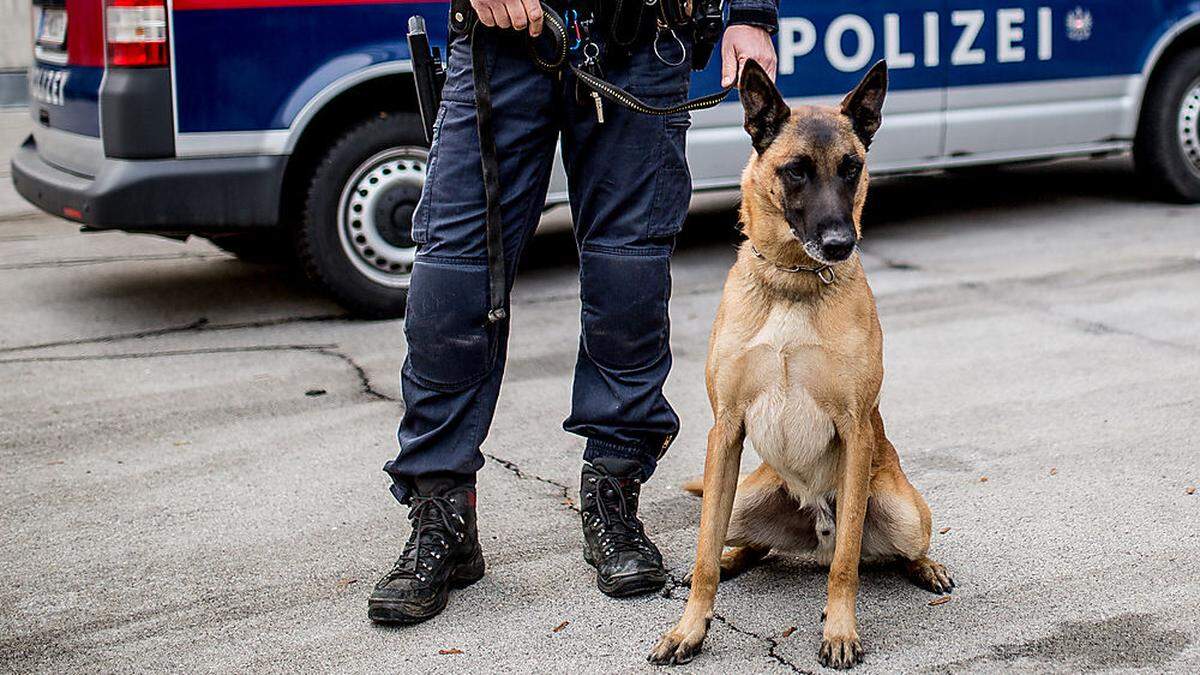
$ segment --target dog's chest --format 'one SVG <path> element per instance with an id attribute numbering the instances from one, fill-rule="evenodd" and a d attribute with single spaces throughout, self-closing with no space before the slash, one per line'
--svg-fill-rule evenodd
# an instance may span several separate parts
<path id="1" fill-rule="evenodd" d="M 835 426 L 828 413 L 818 405 L 812 394 L 828 375 L 828 365 L 808 312 L 800 307 L 775 308 L 758 334 L 747 343 L 745 357 L 753 363 L 746 364 L 757 377 L 746 411 L 745 426 L 748 439 L 762 459 L 784 478 L 793 497 L 808 504 L 816 501 L 835 488 L 837 455 L 834 451 Z"/>

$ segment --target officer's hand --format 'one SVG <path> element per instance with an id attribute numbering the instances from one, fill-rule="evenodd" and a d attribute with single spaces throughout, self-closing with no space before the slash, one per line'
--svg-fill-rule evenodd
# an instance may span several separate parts
<path id="1" fill-rule="evenodd" d="M 722 72 L 721 86 L 726 87 L 732 86 L 737 80 L 742 66 L 747 59 L 754 59 L 766 72 L 773 81 L 776 74 L 776 53 L 768 32 L 762 28 L 746 25 L 733 25 L 726 29 L 723 36 L 721 50 Z"/>
<path id="2" fill-rule="evenodd" d="M 483 24 L 487 26 L 522 31 L 528 30 L 530 35 L 536 37 L 542 32 L 543 20 L 543 14 L 539 0 L 471 0 L 471 4 Z"/>

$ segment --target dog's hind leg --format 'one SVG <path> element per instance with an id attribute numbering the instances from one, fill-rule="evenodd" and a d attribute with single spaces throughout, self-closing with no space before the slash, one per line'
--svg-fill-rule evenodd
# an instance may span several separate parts
<path id="1" fill-rule="evenodd" d="M 720 560 L 720 579 L 724 581 L 734 578 L 756 565 L 770 553 L 771 549 L 766 547 L 747 546 L 731 547 L 723 553 Z"/>
<path id="2" fill-rule="evenodd" d="M 784 481 L 769 465 L 762 464 L 739 484 L 725 545 L 733 547 L 798 552 L 811 551 L 817 544 L 813 510 L 804 508 L 788 494 Z"/>
<path id="3" fill-rule="evenodd" d="M 929 558 L 928 554 L 931 532 L 931 515 L 928 505 L 901 470 L 895 449 L 883 433 L 883 425 L 877 411 L 874 426 L 879 446 L 878 467 L 871 481 L 869 501 L 863 535 L 863 560 L 888 560 L 897 561 L 900 571 L 918 586 L 938 594 L 951 592 L 955 584 L 945 567 Z"/>
<path id="4" fill-rule="evenodd" d="M 720 577 L 722 581 L 734 578 L 757 564 L 776 547 L 786 550 L 803 550 L 807 547 L 797 540 L 811 539 L 811 518 L 804 524 L 797 522 L 797 518 L 803 519 L 806 514 L 800 513 L 798 505 L 787 496 L 782 479 L 767 464 L 761 464 L 757 469 L 741 481 L 738 486 L 725 545 L 729 547 L 720 557 Z M 703 497 L 703 483 L 694 479 L 683 483 L 683 490 Z"/>

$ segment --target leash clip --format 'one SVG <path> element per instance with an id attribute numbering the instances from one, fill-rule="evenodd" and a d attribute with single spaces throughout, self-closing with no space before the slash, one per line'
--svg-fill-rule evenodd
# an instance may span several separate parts
<path id="1" fill-rule="evenodd" d="M 590 67 L 598 64 L 600 55 L 600 49 L 598 44 L 589 40 L 583 47 L 584 60 L 581 67 Z"/>
<path id="2" fill-rule="evenodd" d="M 836 279 L 835 273 L 832 267 L 824 266 L 814 271 L 819 280 L 826 285 L 831 285 Z"/>
<path id="3" fill-rule="evenodd" d="M 653 42 L 653 50 L 656 57 L 664 64 L 670 67 L 675 67 L 680 65 L 687 59 L 687 52 L 686 47 L 673 28 L 664 28 L 660 25 L 659 29 Z M 659 43 L 664 33 L 669 33 L 678 45 L 680 52 L 680 56 L 678 61 L 672 62 L 663 57 L 659 49 Z"/>

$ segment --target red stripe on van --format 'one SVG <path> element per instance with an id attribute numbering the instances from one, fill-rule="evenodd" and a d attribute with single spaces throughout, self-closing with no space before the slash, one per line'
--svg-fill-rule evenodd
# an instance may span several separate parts
<path id="1" fill-rule="evenodd" d="M 66 0 L 66 8 L 68 17 L 67 46 L 68 65 L 101 67 L 105 65 L 104 18 L 103 17 L 103 0 Z"/>
<path id="2" fill-rule="evenodd" d="M 441 4 L 436 0 L 176 0 L 173 5 L 175 11 L 215 10 L 257 8 L 271 8 L 378 4 Z"/>

